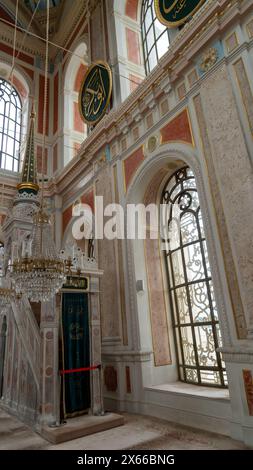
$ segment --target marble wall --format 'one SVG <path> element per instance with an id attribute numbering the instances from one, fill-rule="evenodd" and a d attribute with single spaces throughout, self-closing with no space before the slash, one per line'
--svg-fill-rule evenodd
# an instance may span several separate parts
<path id="1" fill-rule="evenodd" d="M 116 246 L 114 241 L 105 239 L 103 240 L 98 240 L 98 260 L 100 269 L 104 270 L 104 275 L 100 282 L 100 302 L 101 314 L 102 336 L 103 340 L 119 340 L 121 336 L 120 319 L 118 292 L 119 286 L 117 274 L 115 269 L 116 263 Z M 95 183 L 96 191 L 96 196 L 103 196 L 103 202 L 105 208 L 107 204 L 111 204 L 113 200 L 112 191 L 112 184 L 110 167 L 104 167 Z"/>
<path id="2" fill-rule="evenodd" d="M 226 223 L 229 227 L 228 234 L 233 256 L 227 257 L 227 262 L 234 262 L 235 270 L 239 282 L 241 297 L 248 328 L 252 319 L 253 305 L 252 282 L 253 248 L 252 240 L 253 226 L 253 207 L 251 203 L 253 196 L 253 178 L 252 167 L 234 97 L 233 91 L 226 67 L 223 65 L 206 79 L 201 86 L 201 94 L 210 143 L 211 152 L 218 184 L 220 197 L 220 202 L 224 209 Z M 240 315 L 239 326 L 241 336 L 245 338 L 245 325 Z"/>

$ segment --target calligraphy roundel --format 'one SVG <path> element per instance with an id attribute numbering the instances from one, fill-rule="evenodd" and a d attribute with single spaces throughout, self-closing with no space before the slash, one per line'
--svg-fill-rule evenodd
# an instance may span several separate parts
<path id="1" fill-rule="evenodd" d="M 196 12 L 204 2 L 206 0 L 155 0 L 155 8 L 156 14 L 160 22 L 169 27 L 176 27 L 186 22 L 186 20 Z"/>
<path id="2" fill-rule="evenodd" d="M 106 112 L 111 97 L 112 89 L 112 74 L 109 65 L 103 61 L 98 61 L 90 67 L 86 73 L 82 83 L 79 95 L 79 107 L 80 113 L 84 121 L 89 125 L 93 125 L 100 121 Z"/>

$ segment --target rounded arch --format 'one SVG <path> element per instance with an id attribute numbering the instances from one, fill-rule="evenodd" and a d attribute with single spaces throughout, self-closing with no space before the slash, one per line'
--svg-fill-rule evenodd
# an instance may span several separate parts
<path id="1" fill-rule="evenodd" d="M 180 144 L 168 144 L 159 148 L 151 156 L 146 158 L 136 173 L 129 187 L 126 197 L 126 204 L 132 204 L 156 202 L 160 201 L 162 190 L 167 180 L 177 169 L 187 166 L 191 168 L 195 176 L 203 217 L 213 281 L 219 313 L 219 319 L 222 333 L 223 345 L 227 346 L 231 344 L 231 336 L 236 336 L 230 297 L 222 257 L 222 252 L 219 239 L 206 170 L 204 162 L 200 162 L 196 151 L 188 145 Z M 146 241 L 140 240 L 127 240 L 127 257 L 129 289 L 131 311 L 132 337 L 136 348 L 142 348 L 154 350 L 154 362 L 156 366 L 167 365 L 162 372 L 158 366 L 153 369 L 153 382 L 158 384 L 160 380 L 169 381 L 174 381 L 176 372 L 173 367 L 174 347 L 173 349 L 174 340 L 171 336 L 169 322 L 168 335 L 171 349 L 165 358 L 159 351 L 164 342 L 161 335 L 156 336 L 152 322 L 152 301 L 149 288 L 150 278 L 148 268 L 147 249 L 154 255 L 154 245 L 145 245 Z M 157 303 L 162 302 L 158 309 L 166 311 L 170 310 L 168 300 L 162 301 L 163 291 L 159 299 L 158 291 L 161 284 L 156 282 L 165 278 L 165 268 L 161 260 L 160 273 L 154 272 L 154 262 L 150 270 L 154 275 L 156 284 L 154 284 L 155 300 L 155 309 Z M 143 280 L 146 287 L 140 297 L 136 291 L 136 282 L 139 278 Z M 166 329 L 165 315 L 155 320 L 162 326 L 161 331 Z M 158 252 L 158 244 L 156 248 Z"/>
<path id="2" fill-rule="evenodd" d="M 15 171 L 20 171 L 23 159 L 25 149 L 26 137 L 28 127 L 30 107 L 30 98 L 33 93 L 33 84 L 30 78 L 20 65 L 15 65 L 12 80 L 10 77 L 11 70 L 11 66 L 10 62 L 1 58 L 0 61 L 0 78 L 11 84 L 18 94 L 21 104 L 21 130 L 20 149 L 19 168 Z"/>
<path id="3" fill-rule="evenodd" d="M 64 89 L 63 100 L 64 98 L 64 167 L 74 157 L 75 157 L 83 141 L 87 135 L 87 127 L 84 123 L 80 115 L 78 102 L 80 86 L 89 62 L 87 41 L 85 37 L 80 39 L 72 46 L 73 54 L 66 63 L 63 79 Z"/>
<path id="4" fill-rule="evenodd" d="M 63 79 L 64 86 L 64 90 L 71 91 L 74 89 L 74 85 L 76 77 L 76 74 L 81 64 L 87 65 L 89 61 L 89 53 L 87 43 L 87 38 L 83 36 L 73 43 L 71 49 L 73 53 L 67 60 L 65 65 Z"/>

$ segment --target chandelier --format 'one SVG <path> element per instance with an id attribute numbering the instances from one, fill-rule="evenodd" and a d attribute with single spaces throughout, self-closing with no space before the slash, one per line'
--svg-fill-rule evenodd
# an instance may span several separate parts
<path id="1" fill-rule="evenodd" d="M 43 302 L 48 301 L 60 290 L 66 279 L 66 265 L 57 254 L 49 218 L 44 209 L 44 165 L 46 149 L 46 143 L 45 139 L 46 131 L 46 121 L 48 70 L 49 32 L 49 0 L 47 0 L 47 19 L 46 38 L 45 73 L 44 101 L 43 120 L 43 141 L 42 164 L 42 181 L 40 209 L 35 213 L 33 223 L 31 238 L 27 246 L 23 247 L 22 252 L 22 256 L 12 262 L 11 278 L 17 294 L 24 293 L 32 301 L 37 302 L 41 301 Z M 38 188 L 36 177 L 34 151 L 34 113 L 32 113 L 29 137 L 27 145 L 27 158 L 23 169 L 22 182 L 18 187 L 19 191 L 29 191 L 36 192 Z M 30 173 L 30 180 L 27 176 L 27 168 Z"/>
<path id="2" fill-rule="evenodd" d="M 66 272 L 65 263 L 58 257 L 52 235 L 51 224 L 47 215 L 41 207 L 35 215 L 34 220 L 31 240 L 28 251 L 25 256 L 13 262 L 12 271 L 12 278 L 16 293 L 25 293 L 30 300 L 34 302 L 45 301 L 49 300 L 59 291 L 66 279 Z"/>
<path id="3" fill-rule="evenodd" d="M 13 292 L 11 289 L 3 287 L 0 287 L 0 309 L 2 310 L 9 306 L 11 301 L 11 299 Z"/>
<path id="4" fill-rule="evenodd" d="M 0 309 L 1 311 L 10 304 L 11 298 L 13 291 L 7 285 L 7 281 L 3 273 L 4 273 L 4 251 L 3 246 L 0 246 Z"/>

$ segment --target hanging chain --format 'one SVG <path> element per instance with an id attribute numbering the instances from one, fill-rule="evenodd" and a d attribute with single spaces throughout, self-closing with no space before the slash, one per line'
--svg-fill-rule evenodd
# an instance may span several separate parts
<path id="1" fill-rule="evenodd" d="M 46 139 L 47 117 L 47 112 L 48 108 L 47 104 L 48 94 L 48 67 L 49 45 L 49 0 L 47 0 L 47 11 L 46 34 L 46 44 L 45 67 L 45 75 L 44 80 L 45 78 L 44 91 L 44 96 L 43 119 L 43 139 L 42 162 L 42 177 L 41 200 L 41 207 L 43 210 L 44 188 L 44 171 L 45 167 L 46 149 Z"/>
<path id="2" fill-rule="evenodd" d="M 13 46 L 12 65 L 9 78 L 12 86 L 13 86 L 14 75 L 13 74 L 15 63 L 16 48 L 17 32 L 18 13 L 19 9 L 19 0 L 16 0 L 15 20 L 14 34 L 13 45 Z"/>

